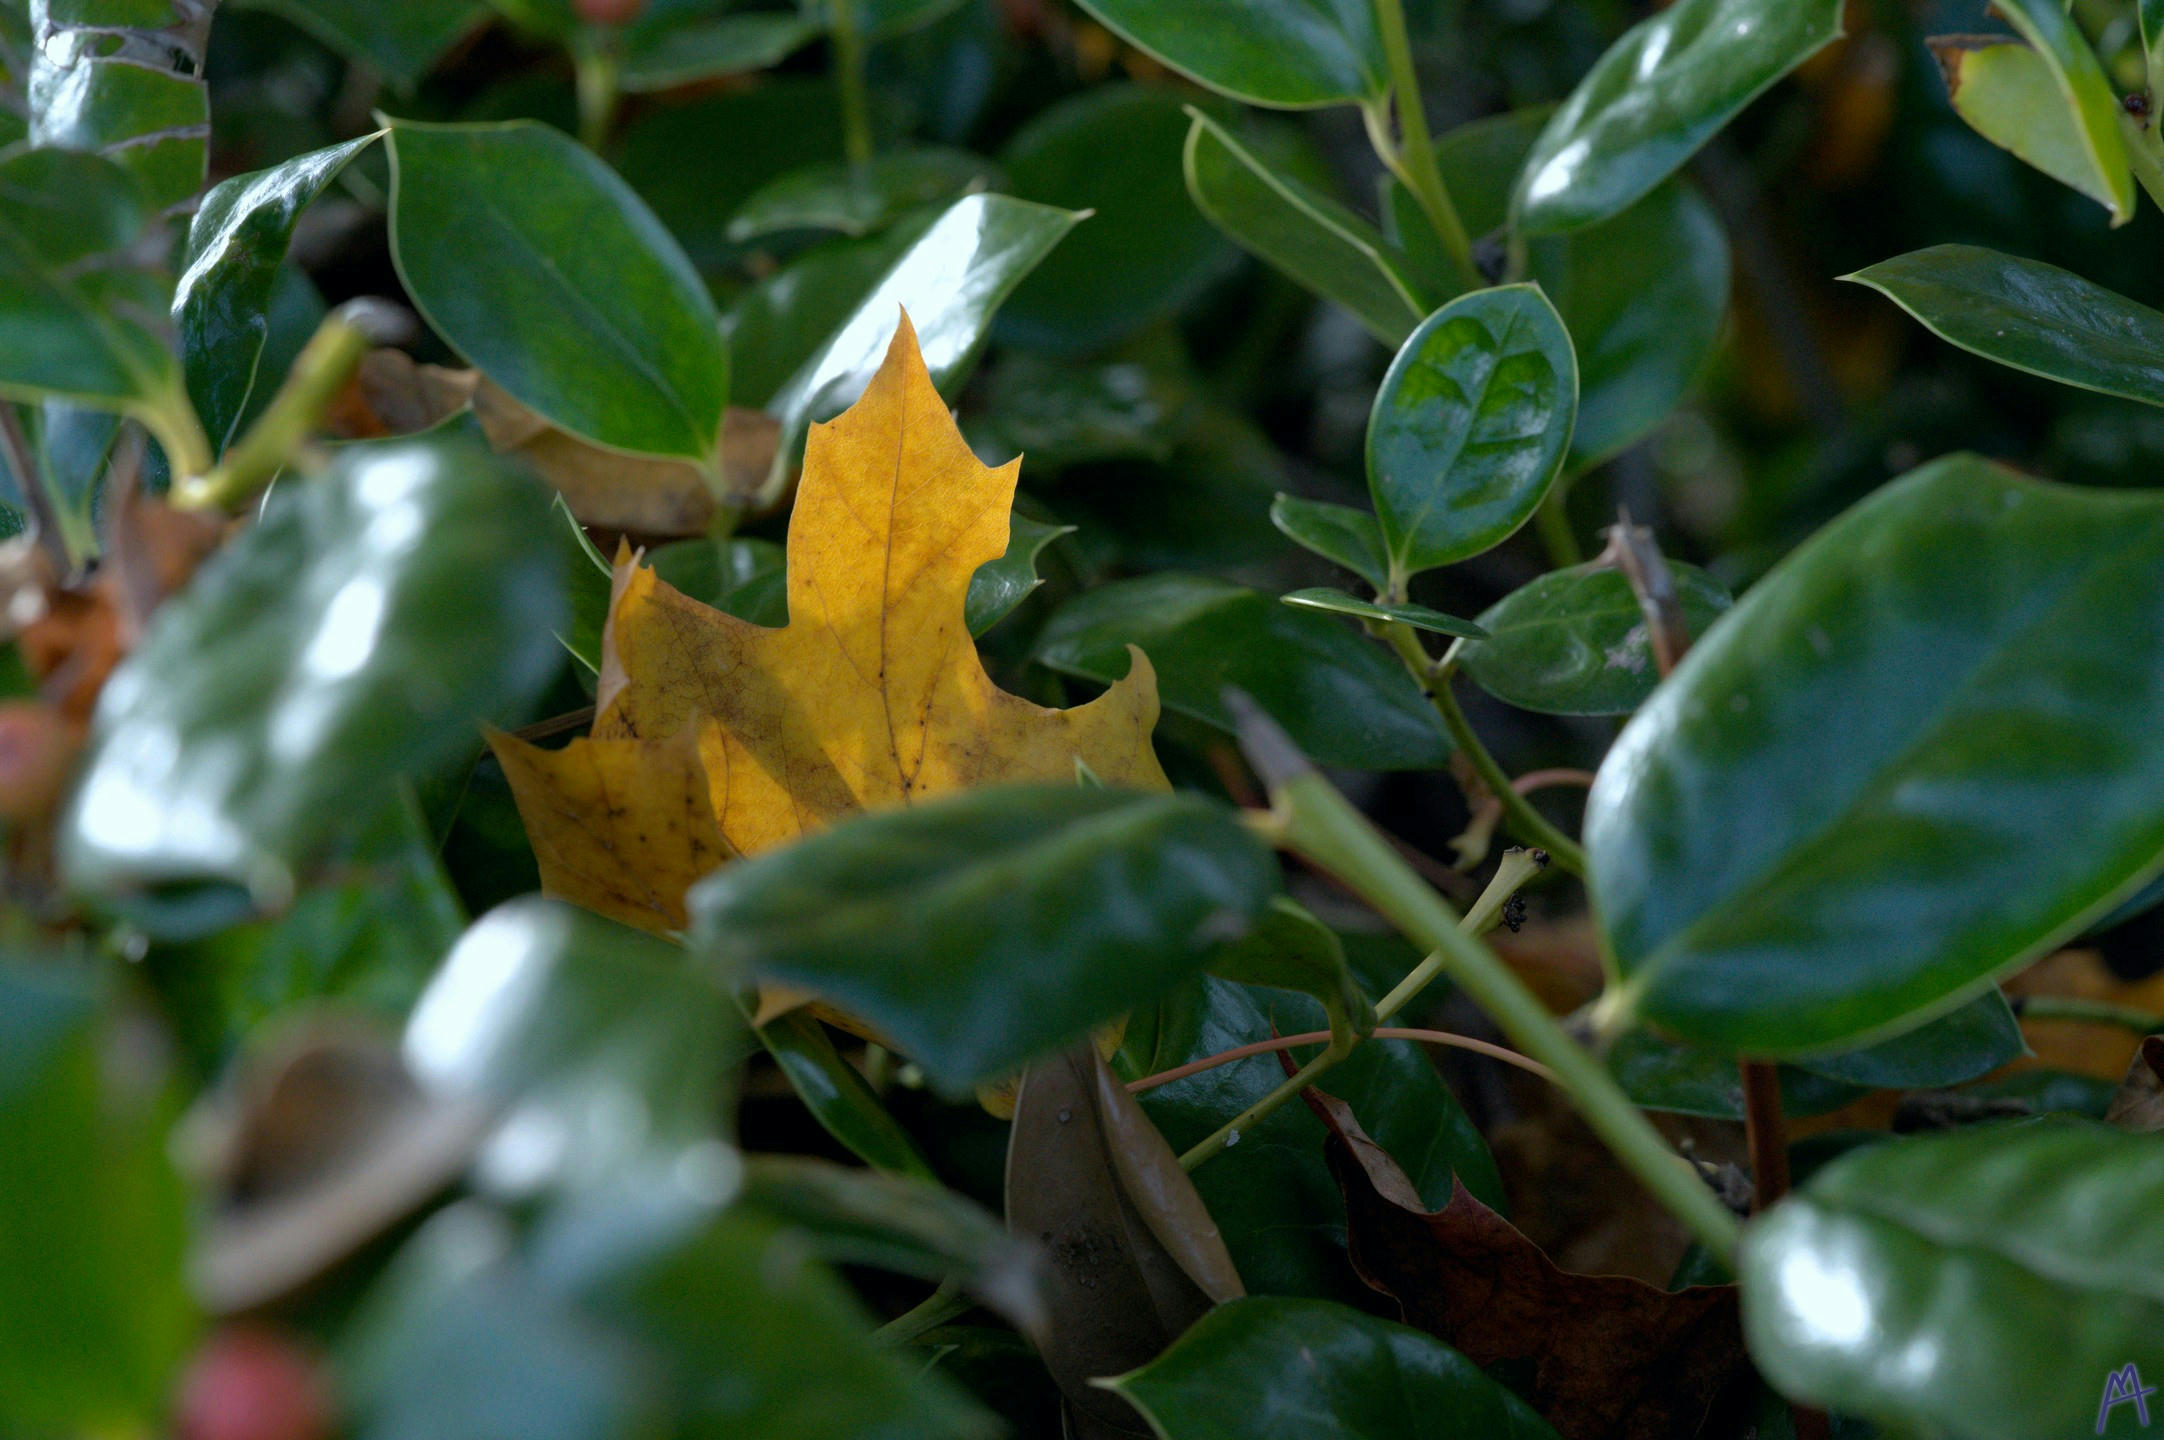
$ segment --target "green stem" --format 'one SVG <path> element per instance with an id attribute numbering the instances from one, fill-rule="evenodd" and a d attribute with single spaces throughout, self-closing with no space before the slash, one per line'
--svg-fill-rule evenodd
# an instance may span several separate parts
<path id="1" fill-rule="evenodd" d="M 584 40 L 576 47 L 574 61 L 581 141 L 590 149 L 598 152 L 604 148 L 612 130 L 620 103 L 620 63 L 616 48 L 616 38 L 612 27 L 604 37 Z"/>
<path id="2" fill-rule="evenodd" d="M 210 441 L 184 388 L 177 381 L 167 393 L 154 402 L 131 411 L 157 441 L 164 452 L 177 488 L 180 482 L 202 475 L 215 463 Z"/>
<path id="3" fill-rule="evenodd" d="M 1347 1058 L 1365 1036 L 1333 1026 L 1333 1035 L 1325 1050 L 1301 1067 L 1287 1080 L 1179 1157 L 1183 1168 L 1190 1171 L 1237 1142 L 1238 1138 Z M 1490 883 L 1459 924 L 1469 936 L 1489 929 L 1514 892 L 1545 864 L 1545 856 L 1516 849 L 1507 853 Z M 1443 961 L 1433 954 L 1412 970 L 1375 1008 L 1378 1020 L 1395 1013 L 1419 994 L 1442 971 Z"/>
<path id="4" fill-rule="evenodd" d="M 1399 143 L 1394 148 L 1376 141 L 1382 158 L 1413 193 L 1450 256 L 1474 290 L 1487 284 L 1473 261 L 1470 240 L 1443 181 L 1426 120 L 1401 0 L 1374 0 L 1389 72 Z"/>
<path id="5" fill-rule="evenodd" d="M 1552 1069 L 1586 1121 L 1624 1165 L 1724 1264 L 1733 1268 L 1739 1223 L 1623 1093 L 1601 1063 L 1566 1033 L 1540 1002 L 1491 950 L 1464 931 L 1446 902 L 1421 881 L 1374 828 L 1315 770 L 1277 777 L 1272 793 L 1274 807 L 1263 827 L 1272 838 L 1343 880 L 1413 941 L 1442 957 L 1438 968 L 1489 1015 L 1520 1052 Z"/>
<path id="6" fill-rule="evenodd" d="M 1447 657 L 1441 663 L 1430 658 L 1412 626 L 1394 621 L 1383 624 L 1381 631 L 1431 701 L 1462 753 L 1501 805 L 1506 823 L 1524 842 L 1545 850 L 1563 869 L 1583 879 L 1587 860 L 1581 846 L 1534 808 L 1528 799 L 1516 791 L 1509 776 L 1486 748 L 1462 710 L 1451 688 L 1452 665 Z"/>
<path id="7" fill-rule="evenodd" d="M 2017 998 L 2013 1003 L 2017 1014 L 2021 1019 L 2074 1021 L 2116 1026 L 2140 1034 L 2164 1032 L 2164 1015 L 2108 1002 L 2060 996 L 2032 995 Z"/>
<path id="8" fill-rule="evenodd" d="M 372 344 L 367 330 L 358 321 L 367 302 L 352 302 L 327 316 L 299 356 L 269 406 L 215 468 L 175 485 L 171 503 L 182 509 L 234 508 L 244 503 L 288 465 L 313 434 L 325 410 L 351 380 Z"/>
<path id="9" fill-rule="evenodd" d="M 880 1327 L 872 1334 L 875 1342 L 888 1345 L 901 1345 L 909 1343 L 931 1330 L 959 1317 L 973 1307 L 973 1302 L 952 1281 L 944 1283 L 928 1298 L 900 1316 Z"/>
<path id="10" fill-rule="evenodd" d="M 860 171 L 872 160 L 874 151 L 865 74 L 865 48 L 856 10 L 857 0 L 830 0 L 831 34 L 836 56 L 846 157 L 853 169 Z"/>
<path id="11" fill-rule="evenodd" d="M 1564 568 L 1580 564 L 1586 556 L 1569 521 L 1566 490 L 1560 478 L 1543 500 L 1535 514 L 1536 532 L 1554 568 Z"/>

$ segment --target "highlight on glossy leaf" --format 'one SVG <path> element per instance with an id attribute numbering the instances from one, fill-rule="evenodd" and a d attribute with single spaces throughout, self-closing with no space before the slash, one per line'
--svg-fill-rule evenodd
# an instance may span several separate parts
<path id="1" fill-rule="evenodd" d="M 1252 104 L 1288 108 L 1376 102 L 1389 93 L 1389 76 L 1372 0 L 1255 0 L 1235 6 L 1200 0 L 1079 0 L 1084 9 L 1123 38 L 1207 87 Z"/>
<path id="2" fill-rule="evenodd" d="M 1579 392 L 1575 353 L 1563 322 L 1536 285 L 1511 285 L 1465 295 L 1426 318 L 1401 349 L 1378 390 L 1367 431 L 1368 478 L 1389 566 L 1389 593 L 1396 597 L 1411 576 L 1491 550 L 1528 520 L 1546 496 L 1569 450 Z"/>
<path id="3" fill-rule="evenodd" d="M 2164 638 L 2164 494 L 2081 490 L 2026 479 L 1971 455 L 1929 464 L 1849 510 L 1762 579 L 1689 655 L 1619 736 L 1590 795 L 1584 836 L 1614 986 L 1602 1006 L 1611 1023 L 1636 1015 L 1697 1043 L 1752 1055 L 1795 1056 L 1855 1047 L 1946 1012 L 2106 912 L 2164 864 L 2164 689 L 2146 658 Z M 2038 844 L 2061 828 L 2081 845 Z"/>

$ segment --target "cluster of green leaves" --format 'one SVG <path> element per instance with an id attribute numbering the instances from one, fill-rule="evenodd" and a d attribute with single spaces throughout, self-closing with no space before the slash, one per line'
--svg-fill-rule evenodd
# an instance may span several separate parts
<path id="1" fill-rule="evenodd" d="M 1294 1028 L 1329 1033 L 1332 1082 L 1429 1206 L 1503 1189 L 1478 1130 L 1419 1050 L 1369 1034 L 1415 956 L 1366 963 L 1294 903 L 1256 830 L 1209 796 L 1015 785 L 869 816 L 711 874 L 679 946 L 540 898 L 474 721 L 521 726 L 594 692 L 608 587 L 585 534 L 461 412 L 424 434 L 320 449 L 280 438 L 333 370 L 290 256 L 303 216 L 344 187 L 380 195 L 391 263 L 433 340 L 556 431 L 606 454 L 689 465 L 729 525 L 780 505 L 808 431 L 858 399 L 906 309 L 935 383 L 956 392 L 995 336 L 1015 347 L 982 386 L 981 448 L 1029 447 L 1049 473 L 1134 463 L 1245 485 L 1246 423 L 1195 392 L 1173 327 L 1251 254 L 1392 350 L 1367 413 L 1364 506 L 1282 493 L 1266 506 L 1274 531 L 1365 585 L 1270 591 L 1173 563 L 1069 597 L 1026 639 L 1003 632 L 1066 526 L 1018 517 L 1009 554 L 976 573 L 966 616 L 1046 686 L 1116 682 L 1139 645 L 1189 736 L 1232 731 L 1242 690 L 1313 760 L 1352 770 L 1440 770 L 1460 750 L 1521 835 L 1583 875 L 1607 964 L 1604 1076 L 1565 1079 L 1591 1114 L 1616 1087 L 1642 1108 L 1733 1116 L 1738 1060 L 1777 1060 L 1789 1108 L 1974 1080 L 2023 1048 L 1997 981 L 2118 909 L 2164 870 L 2164 498 L 2035 482 L 1970 454 L 1929 462 L 1832 522 L 1742 595 L 1681 563 L 1650 579 L 1627 530 L 1594 562 L 1559 565 L 1467 619 L 1414 598 L 1537 520 L 1570 542 L 1569 487 L 1664 420 L 1707 362 L 1726 312 L 1728 244 L 1685 167 L 1745 106 L 1837 36 L 1838 0 L 1679 0 L 1619 36 L 1565 99 L 1430 136 L 1400 0 L 1080 0 L 1096 22 L 1209 93 L 1123 82 L 1053 103 L 993 155 L 893 138 L 867 90 L 864 52 L 951 22 L 960 0 L 840 0 L 747 10 L 659 0 L 629 25 L 592 21 L 567 0 L 260 2 L 413 95 L 461 40 L 495 21 L 570 58 L 585 144 L 534 118 L 404 117 L 212 188 L 171 255 L 159 237 L 203 179 L 200 7 L 187 0 L 37 0 L 26 12 L 25 136 L 0 155 L 0 378 L 14 487 L 79 567 L 95 556 L 94 491 L 127 421 L 146 430 L 179 494 L 241 499 L 278 474 L 255 519 L 157 613 L 105 690 L 55 846 L 61 882 L 118 950 L 138 945 L 194 1062 L 211 1067 L 289 1001 L 341 999 L 397 1021 L 405 1069 L 476 1145 L 460 1196 L 393 1240 L 324 1319 L 357 1434 L 976 1435 L 1014 1337 L 984 1325 L 879 1339 L 838 1266 L 870 1267 L 969 1292 L 1054 1349 L 1011 1239 L 963 1188 L 988 1189 L 796 1010 L 751 1023 L 758 986 L 803 988 L 870 1027 L 942 1095 L 964 1095 L 1124 1021 L 1110 1071 L 1134 1082 Z M 1867 1145 L 1746 1226 L 1737 1271 L 1753 1360 L 1781 1394 L 1907 1431 L 2018 1439 L 2089 1432 L 2097 1383 L 2128 1362 L 2164 1370 L 2157 1258 L 2137 1222 L 2164 1194 L 2153 1138 L 2057 1119 Z M 19 1165 L 0 1184 L 0 1424 L 61 1433 L 153 1423 L 199 1319 L 164 1097 L 140 1081 L 108 957 L 64 951 L 0 966 L 0 1132 Z M 1161 1435 L 1554 1435 L 1526 1401 L 1437 1337 L 1372 1317 L 1350 1269 L 1322 1133 L 1260 1055 L 1149 1090 L 1143 1111 L 1202 1166 L 1194 1184 L 1247 1288 L 1110 1387 Z M 2018 0 L 2007 40 L 1950 47 L 1955 108 L 1975 129 L 2124 219 L 2164 172 L 2155 130 L 2118 104 L 2106 75 L 2164 70 L 2159 17 L 2144 3 L 2107 52 L 2050 0 Z M 1944 245 L 1856 275 L 1965 349 L 2065 384 L 2164 405 L 2164 317 L 2050 265 Z M 1580 845 L 1516 796 L 1456 698 L 1460 674 L 1498 702 L 1543 716 L 1627 717 L 1593 784 Z M 672 584 L 756 624 L 789 618 L 773 542 L 723 533 L 654 551 Z M 729 1124 L 738 1072 L 758 1049 L 856 1169 L 747 1154 Z M 1359 110 L 1384 178 L 1356 205 L 1295 131 L 1245 108 Z M 621 101 L 779 66 L 824 36 L 840 92 L 781 76 L 615 122 Z M 749 479 L 726 463 L 730 404 L 765 410 L 781 443 Z M 689 175 L 687 136 L 772 134 Z"/>

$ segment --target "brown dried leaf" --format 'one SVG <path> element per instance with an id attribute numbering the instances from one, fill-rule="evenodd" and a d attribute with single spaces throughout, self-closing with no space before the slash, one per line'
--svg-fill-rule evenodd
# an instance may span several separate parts
<path id="1" fill-rule="evenodd" d="M 2123 1081 L 2106 1112 L 2106 1123 L 2137 1133 L 2164 1132 L 2164 1035 L 2151 1034 L 2144 1037 Z"/>
<path id="2" fill-rule="evenodd" d="M 1007 1168 L 1007 1211 L 1010 1228 L 1039 1242 L 1049 1258 L 1045 1286 L 1050 1326 L 1042 1357 L 1074 1410 L 1104 1433 L 1150 1435 L 1150 1429 L 1123 1399 L 1088 1382 L 1148 1363 L 1216 1302 L 1237 1298 L 1245 1291 L 1206 1207 L 1164 1139 L 1092 1046 L 1085 1044 L 1027 1071 L 1018 1094 Z"/>
<path id="3" fill-rule="evenodd" d="M 1527 1398 L 1566 1440 L 1671 1440 L 1696 1434 L 1719 1392 L 1745 1362 L 1734 1286 L 1696 1286 L 1671 1293 L 1628 1277 L 1579 1275 L 1563 1271 L 1509 1223 L 1458 1185 L 1444 1210 L 1429 1212 L 1396 1162 L 1362 1132 L 1345 1102 L 1311 1091 L 1314 1105 L 1333 1131 L 1326 1153 L 1346 1199 L 1350 1256 L 1363 1281 L 1399 1302 L 1404 1320 L 1453 1346 L 1483 1368 L 1503 1365 L 1530 1370 Z"/>

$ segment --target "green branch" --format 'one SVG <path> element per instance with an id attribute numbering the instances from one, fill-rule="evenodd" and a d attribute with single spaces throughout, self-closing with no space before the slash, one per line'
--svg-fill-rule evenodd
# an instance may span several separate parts
<path id="1" fill-rule="evenodd" d="M 1391 82 L 1391 96 L 1399 140 L 1393 145 L 1383 131 L 1381 110 L 1371 105 L 1367 110 L 1370 134 L 1380 158 L 1411 191 L 1470 289 L 1482 289 L 1488 284 L 1473 261 L 1470 240 L 1443 180 L 1428 128 L 1401 0 L 1376 0 L 1375 6 Z"/>

